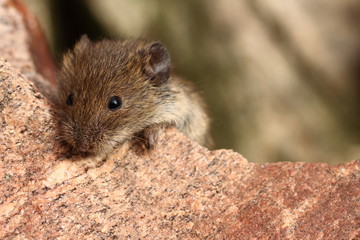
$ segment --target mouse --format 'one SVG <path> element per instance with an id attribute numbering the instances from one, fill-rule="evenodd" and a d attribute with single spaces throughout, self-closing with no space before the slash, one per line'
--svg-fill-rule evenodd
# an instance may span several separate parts
<path id="1" fill-rule="evenodd" d="M 57 113 L 61 138 L 75 153 L 83 153 L 96 155 L 109 153 L 127 141 L 138 140 L 148 149 L 153 149 L 157 144 L 159 133 L 169 127 L 175 127 L 186 136 L 204 146 L 208 147 L 212 146 L 212 139 L 209 133 L 209 119 L 205 102 L 192 83 L 170 73 L 172 68 L 168 50 L 161 42 L 142 39 L 112 40 L 105 39 L 97 41 L 92 41 L 84 34 L 72 49 L 67 51 L 63 56 L 58 76 L 57 97 L 58 108 Z"/>

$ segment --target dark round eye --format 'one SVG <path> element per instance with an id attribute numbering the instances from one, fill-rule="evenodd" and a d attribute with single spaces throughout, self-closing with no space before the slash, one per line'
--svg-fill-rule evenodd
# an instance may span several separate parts
<path id="1" fill-rule="evenodd" d="M 74 99 L 73 94 L 71 94 L 67 97 L 66 102 L 66 103 L 68 106 L 72 106 L 73 105 L 73 101 Z"/>
<path id="2" fill-rule="evenodd" d="M 122 104 L 122 102 L 120 98 L 121 97 L 116 96 L 112 96 L 114 97 L 111 97 L 109 103 L 108 102 L 108 107 L 110 110 L 114 110 L 113 111 L 118 109 L 121 108 Z"/>

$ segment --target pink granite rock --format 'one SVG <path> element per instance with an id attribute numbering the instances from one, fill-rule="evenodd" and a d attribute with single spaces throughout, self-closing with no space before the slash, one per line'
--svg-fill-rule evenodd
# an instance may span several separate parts
<path id="1" fill-rule="evenodd" d="M 0 50 L 0 114 L 1 120 L 0 153 L 0 239 L 360 239 L 360 160 L 338 165 L 296 163 L 256 164 L 247 162 L 240 154 L 227 150 L 210 151 L 191 141 L 173 128 L 160 136 L 159 146 L 153 151 L 143 155 L 139 154 L 131 143 L 124 144 L 105 160 L 78 157 L 66 158 L 56 141 L 56 125 L 48 102 L 29 79 L 23 76 L 25 65 L 27 73 L 37 74 L 25 41 L 15 37 L 18 42 L 8 42 L 11 36 L 0 39 L 0 46 L 9 46 Z M 13 7 L 5 7 L 4 1 L 0 1 L 0 34 L 6 27 L 8 35 L 18 34 L 26 40 L 26 30 L 18 12 Z M 19 53 L 24 56 L 19 64 Z M 13 49 L 15 43 L 19 45 Z"/>

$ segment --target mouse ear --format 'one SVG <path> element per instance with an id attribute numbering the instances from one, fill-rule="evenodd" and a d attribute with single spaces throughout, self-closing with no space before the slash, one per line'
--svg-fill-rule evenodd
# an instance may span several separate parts
<path id="1" fill-rule="evenodd" d="M 74 64 L 75 55 L 81 52 L 87 48 L 90 44 L 91 43 L 87 35 L 82 35 L 81 39 L 76 43 L 74 49 L 72 50 L 67 51 L 63 56 L 62 59 L 61 68 L 66 68 L 71 69 Z"/>
<path id="2" fill-rule="evenodd" d="M 165 46 L 160 43 L 156 42 L 150 45 L 149 50 L 150 58 L 149 63 L 151 68 L 154 75 L 154 76 L 151 80 L 154 85 L 160 85 L 164 83 L 169 79 L 170 73 L 170 57 L 168 52 Z"/>
<path id="3" fill-rule="evenodd" d="M 87 35 L 85 34 L 86 35 L 82 35 L 80 39 L 76 44 L 74 48 L 74 52 L 76 53 L 81 52 L 89 46 L 91 42 L 90 41 Z"/>

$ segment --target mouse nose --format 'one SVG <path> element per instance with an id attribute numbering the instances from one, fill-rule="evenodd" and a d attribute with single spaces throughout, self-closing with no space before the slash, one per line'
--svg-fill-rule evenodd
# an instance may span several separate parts
<path id="1" fill-rule="evenodd" d="M 75 132 L 74 141 L 76 150 L 80 151 L 81 152 L 91 152 L 95 149 L 101 138 L 100 132 L 97 129 L 88 127 L 84 127 L 82 128 L 77 128 Z"/>
<path id="2" fill-rule="evenodd" d="M 75 147 L 78 151 L 83 152 L 92 152 L 90 151 L 94 149 L 93 145 L 90 145 L 88 141 L 81 140 L 77 140 L 75 143 Z"/>

